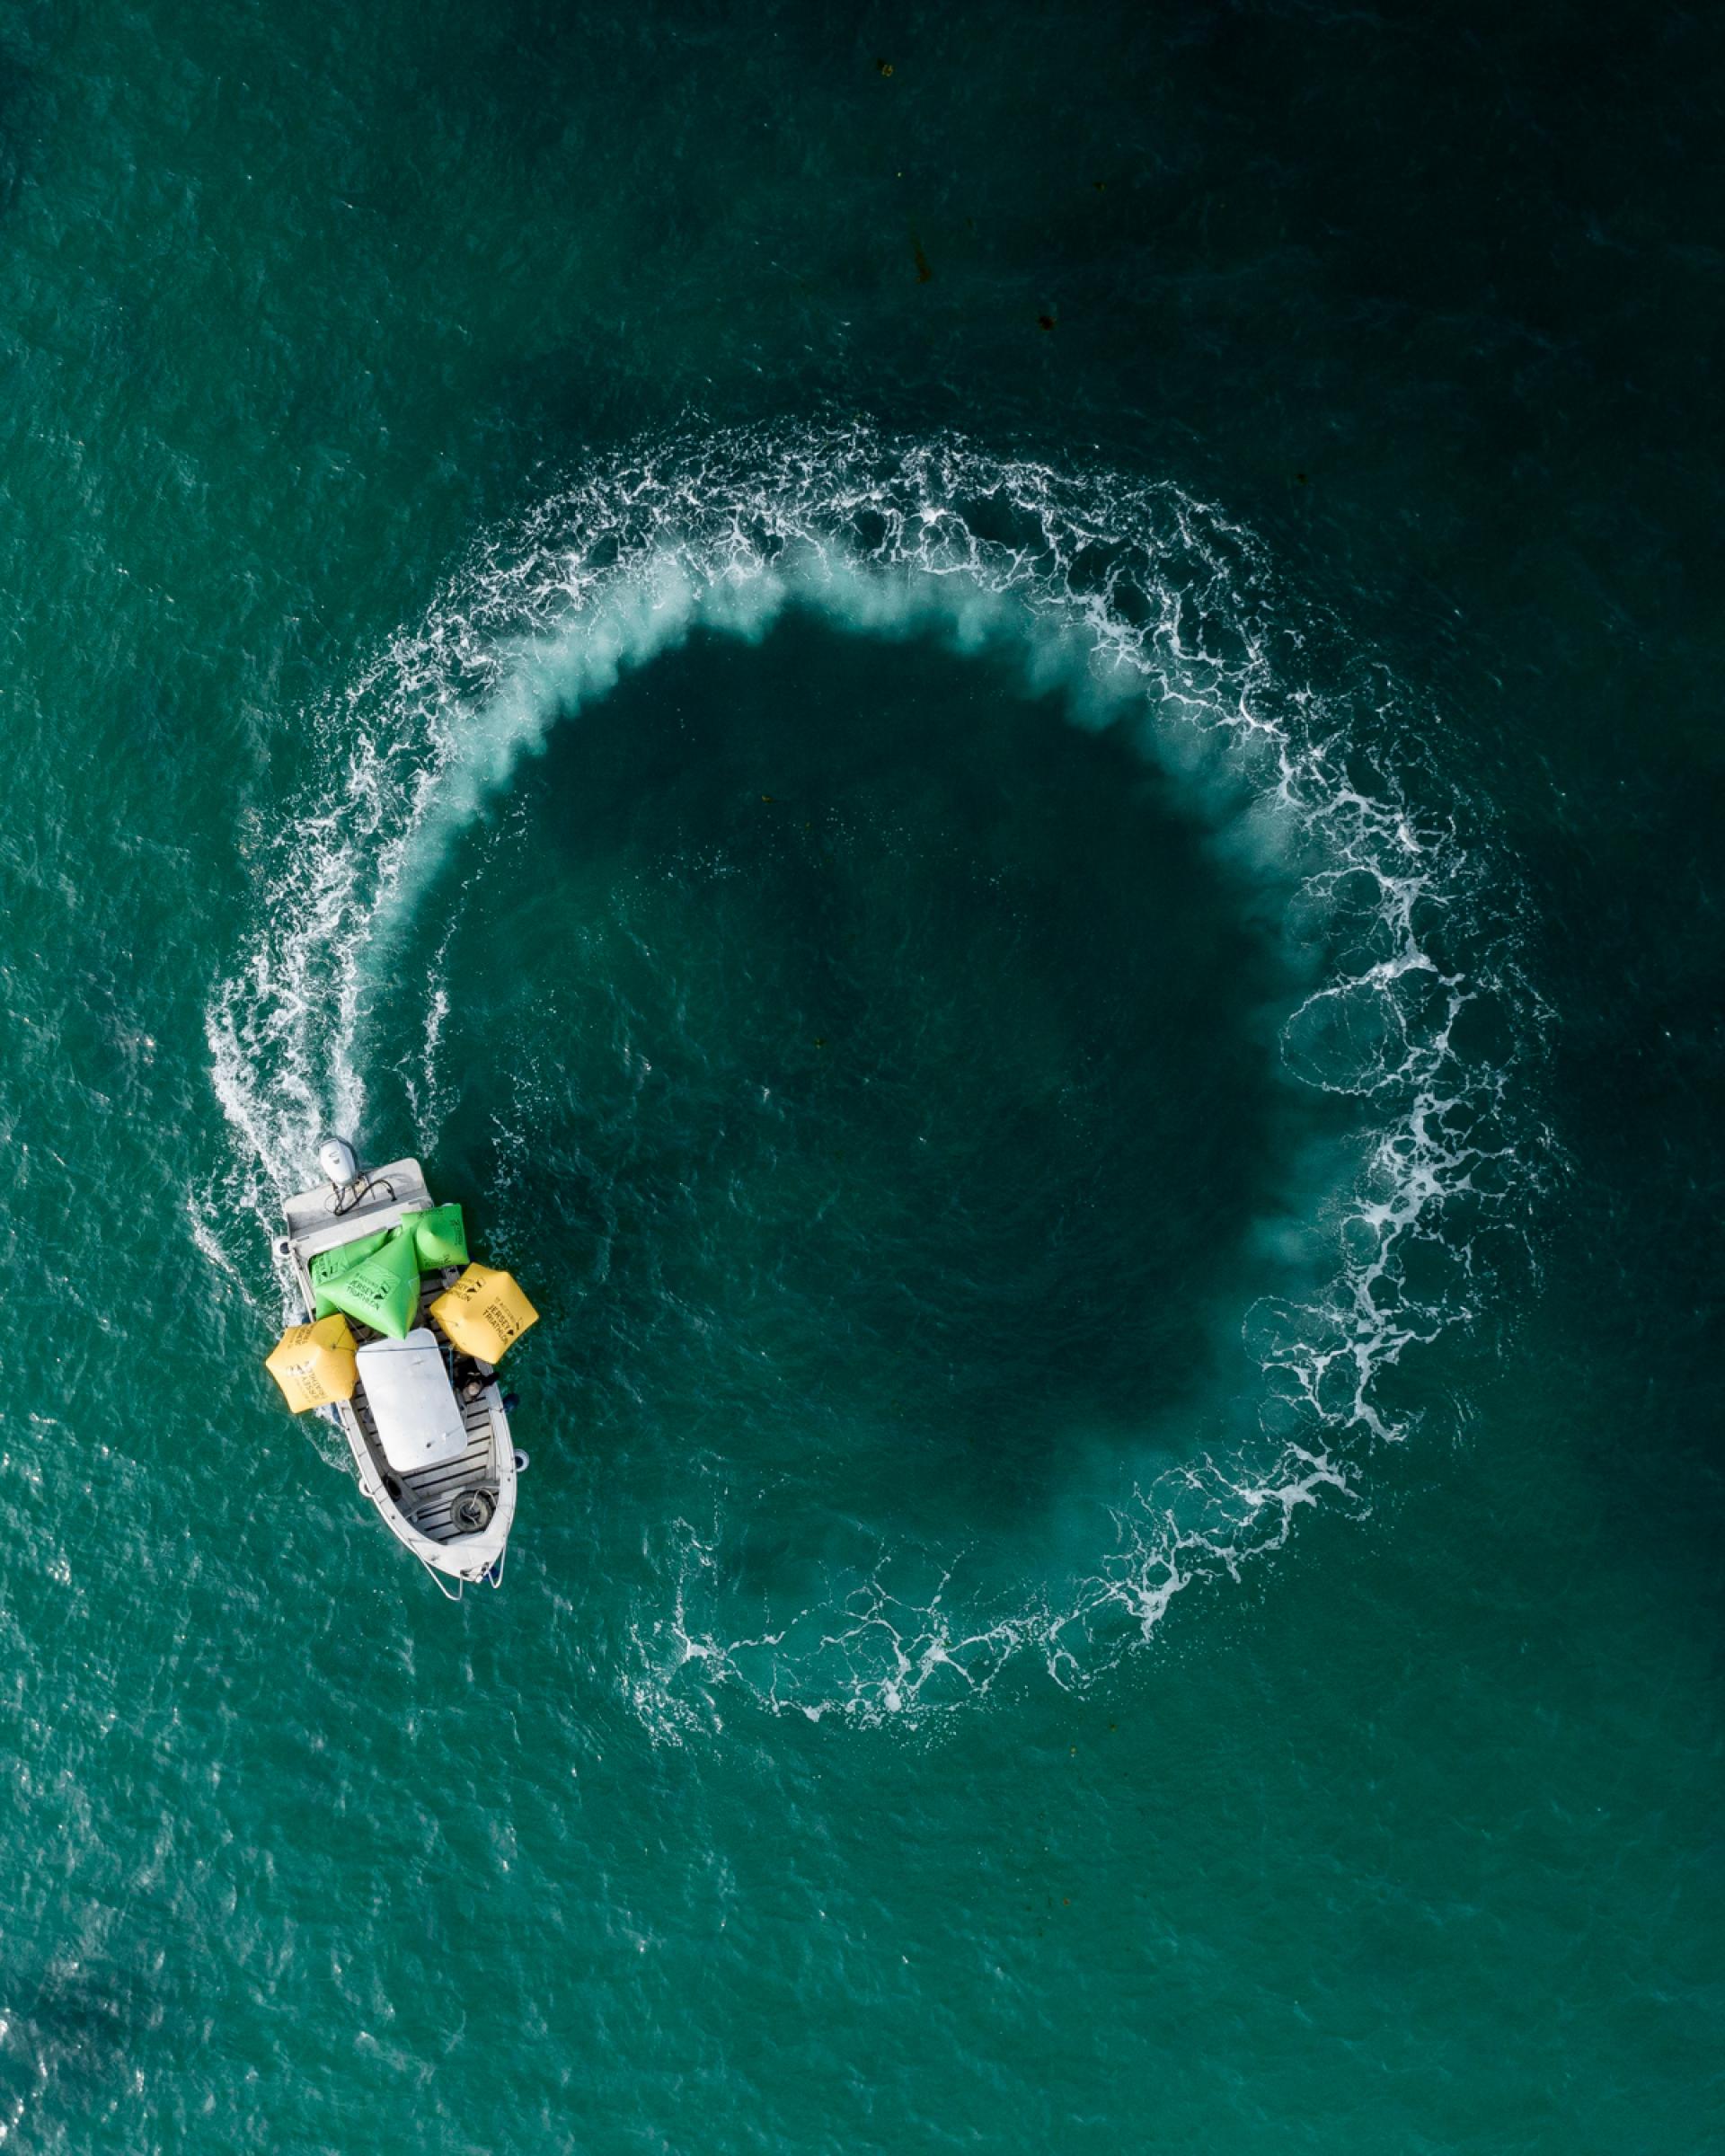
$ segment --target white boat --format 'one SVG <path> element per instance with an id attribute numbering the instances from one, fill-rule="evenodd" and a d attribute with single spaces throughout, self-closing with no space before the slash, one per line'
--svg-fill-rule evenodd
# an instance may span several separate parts
<path id="1" fill-rule="evenodd" d="M 351 1399 L 319 1409 L 341 1428 L 353 1455 L 360 1487 L 393 1533 L 426 1567 L 444 1594 L 457 1600 L 469 1581 L 500 1585 L 516 1506 L 518 1465 L 501 1392 L 491 1365 L 457 1353 L 427 1307 L 458 1275 L 454 1268 L 422 1277 L 419 1322 L 403 1341 L 381 1337 L 355 1324 L 358 1380 Z M 319 1254 L 396 1224 L 403 1214 L 432 1206 L 420 1164 L 408 1158 L 362 1173 L 342 1140 L 325 1144 L 320 1157 L 329 1180 L 286 1201 L 287 1233 L 275 1246 L 292 1268 L 309 1320 L 314 1306 L 309 1264 Z"/>

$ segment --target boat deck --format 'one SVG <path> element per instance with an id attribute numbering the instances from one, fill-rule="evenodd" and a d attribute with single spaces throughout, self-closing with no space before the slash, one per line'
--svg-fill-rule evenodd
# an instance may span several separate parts
<path id="1" fill-rule="evenodd" d="M 498 1495 L 498 1459 L 489 1377 L 478 1401 L 462 1398 L 462 1357 L 455 1366 L 455 1395 L 469 1445 L 459 1457 L 401 1476 L 386 1464 L 364 1386 L 358 1386 L 349 1404 L 381 1470 L 401 1486 L 401 1515 L 434 1542 L 452 1542 L 470 1532 L 451 1519 L 451 1506 L 461 1493 L 477 1484 Z M 429 1306 L 445 1290 L 440 1271 L 420 1282 L 418 1324 L 426 1326 L 447 1358 L 456 1353 Z M 361 1346 L 380 1337 L 370 1327 L 355 1325 L 353 1337 Z"/>
<path id="2" fill-rule="evenodd" d="M 487 1489 L 495 1500 L 499 1485 L 496 1442 L 489 1379 L 483 1391 L 472 1401 L 464 1399 L 457 1384 L 457 1402 L 468 1440 L 466 1451 L 454 1459 L 406 1474 L 385 1470 L 402 1489 L 400 1511 L 418 1531 L 440 1542 L 453 1541 L 471 1532 L 453 1520 L 451 1508 L 457 1495 L 478 1485 Z M 429 1303 L 443 1290 L 441 1275 L 434 1275 L 422 1283 L 419 1322 L 432 1331 L 446 1356 L 453 1352 L 445 1334 L 429 1312 Z M 349 1402 L 368 1445 L 382 1463 L 383 1456 L 372 1413 L 361 1385 Z M 358 1324 L 352 1329 L 359 1344 L 380 1337 L 367 1328 Z"/>

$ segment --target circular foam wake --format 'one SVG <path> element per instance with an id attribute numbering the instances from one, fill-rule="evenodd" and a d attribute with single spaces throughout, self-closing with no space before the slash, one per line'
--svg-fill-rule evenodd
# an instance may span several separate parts
<path id="1" fill-rule="evenodd" d="M 323 1129 L 365 1134 L 367 1024 L 393 987 L 392 959 L 472 822 L 553 724 L 699 627 L 757 638 L 791 605 L 862 634 L 935 631 L 957 649 L 1010 649 L 1034 680 L 1065 684 L 1086 720 L 1131 724 L 1216 826 L 1278 865 L 1288 946 L 1312 983 L 1282 1029 L 1282 1063 L 1292 1080 L 1360 1106 L 1356 1174 L 1310 1227 L 1331 1255 L 1321 1289 L 1240 1313 L 1257 1390 L 1252 1427 L 1155 1475 L 1110 1510 L 1112 1542 L 1054 1590 L 969 1600 L 891 1556 L 834 1579 L 831 1595 L 748 1639 L 737 1636 L 714 1558 L 723 1523 L 665 1524 L 662 1604 L 639 1611 L 626 1683 L 646 1719 L 668 1732 L 709 1715 L 726 1684 L 774 1706 L 814 1714 L 930 1711 L 985 1692 L 1009 1662 L 1033 1652 L 1064 1682 L 1083 1682 L 1144 1637 L 1183 1586 L 1281 1543 L 1299 1507 L 1355 1487 L 1369 1444 L 1402 1434 L 1395 1378 L 1412 1351 L 1481 1310 L 1493 1230 L 1516 1231 L 1529 1176 L 1518 1147 L 1517 1066 L 1537 1035 L 1537 1011 L 1513 968 L 1507 906 L 1460 834 L 1461 803 L 1393 682 L 1283 591 L 1252 538 L 1172 486 L 993 456 L 964 441 L 896 442 L 861 429 L 756 430 L 668 440 L 602 466 L 477 549 L 429 609 L 320 715 L 324 783 L 291 828 L 263 835 L 270 862 L 263 917 L 208 1013 L 215 1084 L 238 1144 L 225 1201 L 267 1219 L 275 1192 L 297 1186 Z M 448 1003 L 436 977 L 425 992 L 421 1145 L 436 1135 L 436 1041 Z"/>

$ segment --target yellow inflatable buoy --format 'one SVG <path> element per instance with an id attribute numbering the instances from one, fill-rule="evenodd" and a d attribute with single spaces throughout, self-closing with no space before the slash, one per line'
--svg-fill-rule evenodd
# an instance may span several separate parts
<path id="1" fill-rule="evenodd" d="M 428 1312 L 458 1351 L 494 1365 L 524 1331 L 536 1322 L 538 1314 L 510 1273 L 471 1263 L 454 1286 L 432 1301 Z"/>
<path id="2" fill-rule="evenodd" d="M 337 1312 L 311 1323 L 288 1328 L 265 1363 L 290 1407 L 296 1414 L 351 1397 L 358 1379 L 354 1339 L 346 1317 Z"/>

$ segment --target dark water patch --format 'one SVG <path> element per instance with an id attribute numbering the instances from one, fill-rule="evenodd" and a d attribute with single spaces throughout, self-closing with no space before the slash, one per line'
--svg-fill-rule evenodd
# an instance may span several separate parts
<path id="1" fill-rule="evenodd" d="M 85 1914 L 93 1942 L 64 1949 L 33 1972 L 15 1966 L 0 1973 L 0 2115 L 9 2144 L 27 2148 L 77 2145 L 58 2136 L 86 2134 L 111 2122 L 138 2076 L 182 2064 L 208 2038 L 208 2030 L 189 2009 L 195 1945 L 182 1937 L 177 1956 L 170 1956 L 166 1934 L 183 1928 L 165 1911 L 163 1936 L 153 1934 L 132 1914 L 93 1908 Z"/>
<path id="2" fill-rule="evenodd" d="M 524 1066 L 537 1074 L 509 1124 L 536 1161 L 580 1164 L 544 1190 L 520 1230 L 548 1277 L 554 1247 L 591 1252 L 571 1349 L 587 1385 L 624 1401 L 670 1443 L 701 1442 L 841 1518 L 892 1493 L 883 1532 L 993 1529 L 1043 1504 L 1085 1445 L 1140 1432 L 1209 1374 L 1215 1298 L 1239 1267 L 1242 1237 L 1277 1187 L 1292 1107 L 1275 1073 L 1271 1011 L 1287 984 L 1197 827 L 1126 740 L 1073 729 L 1058 696 L 1026 697 L 1005 670 L 920 644 L 875 648 L 792 617 L 758 650 L 703 635 L 555 735 L 509 826 L 471 876 L 441 973 L 450 1000 L 445 1162 L 476 1182 L 497 1180 L 484 1125 Z M 504 975 L 489 961 L 504 937 L 521 961 Z"/>

